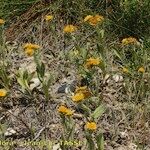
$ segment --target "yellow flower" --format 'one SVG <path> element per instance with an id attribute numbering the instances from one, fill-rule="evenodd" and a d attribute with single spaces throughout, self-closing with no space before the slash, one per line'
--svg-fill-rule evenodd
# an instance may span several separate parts
<path id="1" fill-rule="evenodd" d="M 0 97 L 5 97 L 7 93 L 8 92 L 4 89 L 0 89 Z"/>
<path id="2" fill-rule="evenodd" d="M 80 93 L 76 93 L 73 97 L 72 95 L 72 100 L 75 102 L 79 102 L 83 100 L 84 98 L 85 100 L 85 96 L 82 92 L 78 92 Z"/>
<path id="3" fill-rule="evenodd" d="M 66 25 L 63 30 L 65 33 L 71 33 L 76 31 L 77 30 L 76 26 L 72 25 Z"/>
<path id="4" fill-rule="evenodd" d="M 46 21 L 51 21 L 53 18 L 53 16 L 51 15 L 46 15 L 45 18 Z"/>
<path id="5" fill-rule="evenodd" d="M 136 38 L 132 37 L 127 37 L 129 38 L 124 38 L 122 41 L 123 46 L 124 45 L 133 44 L 138 44 L 138 42 Z"/>
<path id="6" fill-rule="evenodd" d="M 129 73 L 129 70 L 125 67 L 123 67 L 122 70 L 124 73 Z"/>
<path id="7" fill-rule="evenodd" d="M 96 130 L 97 128 L 97 126 L 95 122 L 87 122 L 85 126 L 86 129 L 91 130 Z"/>
<path id="8" fill-rule="evenodd" d="M 91 96 L 91 93 L 87 87 L 88 86 L 84 86 L 82 87 L 77 87 L 75 91 L 75 95 L 73 97 L 72 95 L 72 100 L 75 102 L 79 102 Z"/>
<path id="9" fill-rule="evenodd" d="M 95 18 L 98 22 L 100 22 L 104 21 L 104 17 L 100 15 L 95 15 L 94 19 Z"/>
<path id="10" fill-rule="evenodd" d="M 26 47 L 25 52 L 28 56 L 32 56 L 34 53 L 34 49 L 28 48 L 27 49 Z"/>
<path id="11" fill-rule="evenodd" d="M 66 107 L 62 105 L 58 108 L 58 112 L 59 112 L 65 115 L 70 116 L 75 112 L 73 111 L 70 109 L 69 109 Z"/>
<path id="12" fill-rule="evenodd" d="M 138 70 L 138 72 L 144 73 L 145 71 L 144 67 L 140 67 Z"/>
<path id="13" fill-rule="evenodd" d="M 25 49 L 25 53 L 29 56 L 32 56 L 33 55 L 35 50 L 40 48 L 40 46 L 36 44 L 27 43 L 22 47 Z"/>
<path id="14" fill-rule="evenodd" d="M 87 60 L 85 64 L 85 67 L 88 68 L 90 68 L 95 65 L 99 65 L 100 63 L 100 62 L 99 58 L 94 59 L 96 58 L 90 58 L 88 59 Z"/>
<path id="15" fill-rule="evenodd" d="M 84 18 L 84 22 L 88 21 L 90 19 L 94 17 L 91 15 L 89 15 Z"/>
<path id="16" fill-rule="evenodd" d="M 3 25 L 5 22 L 3 19 L 0 19 L 0 25 Z"/>
<path id="17" fill-rule="evenodd" d="M 74 111 L 73 111 L 69 109 L 66 110 L 66 115 L 69 116 L 73 115 Z"/>
<path id="18" fill-rule="evenodd" d="M 23 48 L 25 49 L 28 48 L 35 49 L 39 49 L 41 47 L 39 45 L 30 43 L 26 43 Z"/>
<path id="19" fill-rule="evenodd" d="M 83 86 L 81 87 L 76 87 L 75 93 L 82 92 L 86 90 L 87 90 L 87 86 Z"/>
<path id="20" fill-rule="evenodd" d="M 100 15 L 94 15 L 96 16 L 89 15 L 84 18 L 84 22 L 88 22 L 90 25 L 95 26 L 99 23 L 103 22 L 104 21 L 104 17 Z"/>
<path id="21" fill-rule="evenodd" d="M 61 105 L 58 109 L 58 112 L 62 113 L 66 113 L 67 108 L 65 106 Z"/>

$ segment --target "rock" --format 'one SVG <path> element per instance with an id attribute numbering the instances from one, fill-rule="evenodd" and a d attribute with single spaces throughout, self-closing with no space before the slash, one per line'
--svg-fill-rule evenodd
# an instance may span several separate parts
<path id="1" fill-rule="evenodd" d="M 5 137 L 16 135 L 17 132 L 12 128 L 8 128 L 4 134 L 4 136 L 7 136 Z"/>
<path id="2" fill-rule="evenodd" d="M 29 85 L 30 90 L 32 90 L 40 85 L 41 82 L 40 81 L 38 78 L 32 78 L 30 82 L 30 87 Z"/>
<path id="3" fill-rule="evenodd" d="M 59 143 L 55 145 L 54 145 L 52 150 L 63 150 L 60 148 L 60 144 Z"/>
<path id="4" fill-rule="evenodd" d="M 122 82 L 123 81 L 123 77 L 120 75 L 114 74 L 116 75 L 112 75 L 114 76 L 112 77 L 115 82 Z"/>

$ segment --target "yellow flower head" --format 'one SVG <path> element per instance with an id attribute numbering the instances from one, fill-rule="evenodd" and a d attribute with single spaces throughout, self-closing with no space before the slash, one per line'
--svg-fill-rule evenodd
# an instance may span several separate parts
<path id="1" fill-rule="evenodd" d="M 138 72 L 144 73 L 145 71 L 144 67 L 140 67 L 138 70 Z"/>
<path id="2" fill-rule="evenodd" d="M 32 56 L 34 53 L 34 49 L 28 48 L 27 49 L 26 47 L 25 52 L 28 56 Z"/>
<path id="3" fill-rule="evenodd" d="M 67 108 L 65 106 L 61 105 L 58 109 L 58 112 L 62 113 L 66 113 Z"/>
<path id="4" fill-rule="evenodd" d="M 95 18 L 98 22 L 100 22 L 104 21 L 104 17 L 100 15 L 95 15 L 94 19 Z"/>
<path id="5" fill-rule="evenodd" d="M 78 92 L 80 93 L 76 93 L 73 97 L 72 95 L 72 100 L 75 102 L 79 102 L 85 99 L 85 96 L 82 92 Z"/>
<path id="6" fill-rule="evenodd" d="M 72 100 L 75 102 L 79 102 L 91 96 L 91 92 L 89 90 L 86 86 L 82 87 L 77 87 L 75 91 L 75 95 L 73 97 L 72 95 Z"/>
<path id="7" fill-rule="evenodd" d="M 129 70 L 125 67 L 122 68 L 123 73 L 129 73 Z"/>
<path id="8" fill-rule="evenodd" d="M 73 111 L 69 109 L 67 109 L 66 112 L 66 116 L 69 116 L 73 115 L 74 111 Z"/>
<path id="9" fill-rule="evenodd" d="M 91 68 L 93 66 L 101 64 L 100 63 L 100 62 L 99 58 L 94 59 L 96 58 L 90 58 L 88 59 L 87 60 L 85 64 L 86 69 L 87 68 Z"/>
<path id="10" fill-rule="evenodd" d="M 91 130 L 96 130 L 97 128 L 97 126 L 95 122 L 87 122 L 85 126 L 86 129 Z"/>
<path id="11" fill-rule="evenodd" d="M 36 44 L 26 43 L 23 47 L 25 51 L 25 52 L 28 56 L 32 56 L 33 55 L 35 50 L 40 48 L 40 46 Z"/>
<path id="12" fill-rule="evenodd" d="M 3 25 L 5 22 L 3 19 L 0 19 L 0 25 Z"/>
<path id="13" fill-rule="evenodd" d="M 123 46 L 124 45 L 133 44 L 138 44 L 138 42 L 136 38 L 132 37 L 127 37 L 129 38 L 124 38 L 122 41 Z"/>
<path id="14" fill-rule="evenodd" d="M 8 92 L 4 89 L 0 89 L 0 97 L 5 97 L 7 93 Z"/>
<path id="15" fill-rule="evenodd" d="M 58 108 L 58 112 L 59 112 L 65 115 L 70 116 L 72 115 L 74 111 L 73 111 L 62 105 Z"/>
<path id="16" fill-rule="evenodd" d="M 82 92 L 86 91 L 87 90 L 87 86 L 83 86 L 81 87 L 76 87 L 75 93 Z"/>
<path id="17" fill-rule="evenodd" d="M 30 43 L 26 43 L 23 48 L 26 49 L 26 48 L 35 49 L 39 49 L 41 47 L 39 45 Z"/>
<path id="18" fill-rule="evenodd" d="M 53 16 L 51 15 L 46 15 L 45 18 L 46 21 L 51 21 L 53 18 Z"/>
<path id="19" fill-rule="evenodd" d="M 104 17 L 100 15 L 94 15 L 96 16 L 89 15 L 84 18 L 84 22 L 88 22 L 90 25 L 95 26 L 99 23 L 103 22 L 104 21 Z"/>
<path id="20" fill-rule="evenodd" d="M 65 33 L 71 33 L 76 31 L 77 29 L 77 27 L 73 25 L 66 25 L 63 30 Z"/>
<path id="21" fill-rule="evenodd" d="M 86 22 L 90 19 L 94 17 L 91 15 L 89 15 L 84 18 L 84 22 Z"/>

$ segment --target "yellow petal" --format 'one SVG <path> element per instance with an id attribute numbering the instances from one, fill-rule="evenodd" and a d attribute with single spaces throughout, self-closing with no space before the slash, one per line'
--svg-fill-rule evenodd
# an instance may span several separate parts
<path id="1" fill-rule="evenodd" d="M 87 86 L 83 86 L 81 87 L 76 87 L 75 93 L 83 92 L 83 91 L 87 90 Z"/>
<path id="2" fill-rule="evenodd" d="M 63 30 L 64 32 L 69 33 L 75 32 L 77 30 L 76 26 L 72 25 L 66 25 Z"/>
<path id="3" fill-rule="evenodd" d="M 138 72 L 144 73 L 145 71 L 144 67 L 140 67 L 138 70 Z"/>
<path id="4" fill-rule="evenodd" d="M 25 50 L 26 48 L 33 49 L 39 49 L 41 47 L 39 45 L 30 43 L 26 43 L 23 47 Z"/>
<path id="5" fill-rule="evenodd" d="M 125 37 L 122 41 L 123 46 L 124 45 L 127 45 L 128 43 L 128 41 Z"/>
<path id="6" fill-rule="evenodd" d="M 89 15 L 85 17 L 84 22 L 88 22 L 90 25 L 95 26 L 99 23 L 103 21 L 104 19 L 104 17 L 100 15 L 97 15 L 93 16 Z"/>
<path id="7" fill-rule="evenodd" d="M 67 109 L 66 114 L 68 116 L 74 115 L 72 114 L 75 112 L 69 109 Z"/>
<path id="8" fill-rule="evenodd" d="M 94 16 L 91 15 L 89 15 L 84 18 L 84 22 L 85 22 L 92 18 Z"/>
<path id="9" fill-rule="evenodd" d="M 98 22 L 96 18 L 92 17 L 94 18 L 90 18 L 88 22 L 89 22 L 90 25 L 95 26 L 96 26 Z"/>
<path id="10" fill-rule="evenodd" d="M 94 59 L 96 58 L 90 58 L 88 59 L 87 60 L 85 66 L 87 68 L 89 68 L 95 65 L 99 65 L 100 63 L 100 62 L 99 58 Z"/>
<path id="11" fill-rule="evenodd" d="M 34 53 L 34 49 L 30 48 L 26 48 L 25 51 L 25 52 L 28 56 L 32 56 Z"/>
<path id="12" fill-rule="evenodd" d="M 104 17 L 100 15 L 95 15 L 95 19 L 100 22 L 102 22 L 104 19 Z"/>
<path id="13" fill-rule="evenodd" d="M 68 108 L 62 105 L 58 108 L 58 112 L 62 113 L 66 113 L 67 109 Z"/>
<path id="14" fill-rule="evenodd" d="M 0 97 L 5 97 L 7 93 L 8 92 L 4 89 L 0 89 Z"/>
<path id="15" fill-rule="evenodd" d="M 133 44 L 139 44 L 139 43 L 136 38 L 132 37 L 127 37 L 129 38 L 125 38 L 120 42 L 124 45 Z"/>
<path id="16" fill-rule="evenodd" d="M 72 99 L 74 102 L 78 102 L 84 100 L 85 97 L 83 93 L 82 92 L 78 92 L 80 93 L 76 93 L 73 97 L 72 95 Z"/>
<path id="17" fill-rule="evenodd" d="M 58 109 L 58 113 L 59 112 L 67 116 L 69 116 L 73 115 L 74 111 L 73 112 L 70 108 L 69 110 L 66 106 L 61 105 Z"/>
<path id="18" fill-rule="evenodd" d="M 0 19 L 0 25 L 4 24 L 6 22 L 2 19 Z"/>
<path id="19" fill-rule="evenodd" d="M 45 18 L 46 21 L 51 21 L 53 18 L 53 16 L 51 15 L 46 15 Z"/>
<path id="20" fill-rule="evenodd" d="M 129 73 L 129 70 L 125 67 L 123 67 L 122 70 L 124 73 Z"/>
<path id="21" fill-rule="evenodd" d="M 87 122 L 85 126 L 86 129 L 92 130 L 96 130 L 97 128 L 97 126 L 95 122 Z"/>

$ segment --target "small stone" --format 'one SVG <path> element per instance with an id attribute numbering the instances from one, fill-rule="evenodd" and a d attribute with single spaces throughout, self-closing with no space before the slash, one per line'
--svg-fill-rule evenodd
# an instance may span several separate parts
<path id="1" fill-rule="evenodd" d="M 12 128 L 8 128 L 6 132 L 5 131 L 4 136 L 8 137 L 9 136 L 15 135 L 16 133 L 16 131 Z"/>
<path id="2" fill-rule="evenodd" d="M 103 84 L 104 83 L 109 83 L 110 82 L 109 78 L 110 80 L 110 75 L 108 74 L 106 74 L 104 78 Z"/>
<path id="3" fill-rule="evenodd" d="M 57 93 L 67 93 L 65 94 L 73 93 L 75 91 L 76 87 L 76 85 L 77 85 L 75 80 L 73 81 L 71 82 L 73 83 L 67 84 L 69 83 L 65 83 L 58 88 Z"/>
<path id="4" fill-rule="evenodd" d="M 127 138 L 128 136 L 128 135 L 127 131 L 123 131 L 125 132 L 120 132 L 120 137 L 123 138 Z"/>
<path id="5" fill-rule="evenodd" d="M 133 143 L 129 143 L 128 147 L 129 149 L 130 150 L 137 150 L 137 145 Z"/>
<path id="6" fill-rule="evenodd" d="M 60 144 L 59 143 L 55 145 L 54 145 L 52 150 L 63 150 L 60 148 Z"/>
<path id="7" fill-rule="evenodd" d="M 66 93 L 67 84 L 64 84 L 62 85 L 58 88 L 57 93 Z"/>
<path id="8" fill-rule="evenodd" d="M 30 87 L 29 85 L 30 89 L 31 90 L 32 90 L 40 85 L 40 80 L 37 78 L 33 78 L 30 82 Z"/>
<path id="9" fill-rule="evenodd" d="M 122 82 L 123 81 L 123 77 L 120 75 L 114 74 L 116 75 L 112 75 L 114 76 L 112 77 L 115 82 Z"/>

